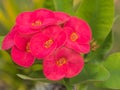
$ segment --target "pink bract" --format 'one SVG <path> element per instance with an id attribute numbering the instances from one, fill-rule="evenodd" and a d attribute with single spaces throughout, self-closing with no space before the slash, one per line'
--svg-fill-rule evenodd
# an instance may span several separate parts
<path id="1" fill-rule="evenodd" d="M 14 62 L 19 65 L 26 68 L 31 66 L 34 62 L 35 58 L 32 54 L 30 48 L 30 44 L 29 44 L 31 37 L 29 36 L 23 36 L 18 33 L 17 32 L 14 38 L 14 42 L 15 44 L 12 48 L 11 55 Z"/>
<path id="2" fill-rule="evenodd" d="M 70 16 L 67 14 L 63 12 L 54 12 L 55 16 L 56 20 L 57 18 L 57 22 L 58 26 L 59 24 L 63 24 L 70 19 Z"/>
<path id="3" fill-rule="evenodd" d="M 39 33 L 32 37 L 31 41 L 30 42 L 30 48 L 31 52 L 35 57 L 39 58 L 43 58 L 48 55 L 52 52 L 58 47 L 62 46 L 64 43 L 66 39 L 66 35 L 64 31 L 63 31 L 61 27 L 57 26 L 50 26 L 46 28 L 40 33 Z"/>
<path id="4" fill-rule="evenodd" d="M 16 33 L 17 29 L 17 27 L 15 25 L 11 30 L 5 37 L 2 43 L 2 48 L 3 50 L 7 50 L 11 48 L 14 44 L 14 37 Z"/>
<path id="5" fill-rule="evenodd" d="M 16 23 L 19 27 L 19 32 L 23 34 L 31 34 L 41 31 L 41 28 L 44 28 L 45 26 L 52 25 L 56 24 L 56 20 L 53 12 L 49 10 L 45 9 L 38 9 L 40 10 L 36 10 L 32 12 L 24 12 L 19 15 L 16 20 Z"/>
<path id="6" fill-rule="evenodd" d="M 31 36 L 25 36 L 18 33 L 17 32 L 14 38 L 14 43 L 17 48 L 21 50 L 25 51 L 26 49 L 27 44 L 30 42 Z"/>
<path id="7" fill-rule="evenodd" d="M 91 30 L 89 26 L 84 20 L 76 18 L 77 17 L 72 17 L 69 19 L 70 20 L 66 22 L 64 26 L 64 30 L 65 30 L 68 36 L 68 38 L 65 46 L 67 46 L 67 47 L 72 49 L 80 53 L 88 53 L 90 50 L 90 43 L 92 36 Z"/>
<path id="8" fill-rule="evenodd" d="M 33 55 L 29 52 L 23 51 L 19 49 L 15 46 L 13 46 L 11 51 L 11 55 L 13 60 L 17 65 L 27 68 L 31 66 L 34 62 L 35 59 Z"/>
<path id="9" fill-rule="evenodd" d="M 59 80 L 63 78 L 70 78 L 75 76 L 79 74 L 82 70 L 84 66 L 84 61 L 82 57 L 77 53 L 70 49 L 63 47 L 58 49 L 55 51 L 55 52 L 45 58 L 43 62 L 43 68 L 44 74 L 48 79 L 53 80 Z"/>

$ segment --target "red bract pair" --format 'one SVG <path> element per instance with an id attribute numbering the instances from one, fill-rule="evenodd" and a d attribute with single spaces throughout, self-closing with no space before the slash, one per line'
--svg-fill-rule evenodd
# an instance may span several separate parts
<path id="1" fill-rule="evenodd" d="M 24 12 L 19 15 L 16 19 L 16 23 L 12 30 L 8 33 L 4 39 L 2 44 L 2 48 L 3 50 L 7 50 L 11 48 L 11 55 L 14 62 L 19 65 L 23 67 L 29 67 L 34 63 L 35 59 L 42 59 L 43 61 L 43 70 L 44 74 L 48 79 L 53 80 L 59 80 L 63 78 L 70 78 L 75 76 L 80 73 L 84 65 L 84 61 L 80 54 L 87 54 L 90 50 L 90 41 L 92 36 L 90 28 L 88 24 L 83 20 L 76 17 L 73 17 L 66 14 L 62 12 L 55 12 L 45 9 L 40 9 L 32 12 Z"/>

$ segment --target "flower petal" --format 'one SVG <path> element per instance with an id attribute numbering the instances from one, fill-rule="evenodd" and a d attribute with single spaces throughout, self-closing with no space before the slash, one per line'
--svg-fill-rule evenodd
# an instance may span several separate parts
<path id="1" fill-rule="evenodd" d="M 68 59 L 69 60 L 68 63 L 66 75 L 66 76 L 64 77 L 69 78 L 73 77 L 79 74 L 82 70 L 84 66 L 84 61 L 82 57 L 77 53 L 73 52 L 75 53 L 72 53 Z"/>
<path id="2" fill-rule="evenodd" d="M 20 66 L 27 68 L 31 66 L 34 62 L 35 59 L 33 55 L 30 53 L 25 52 L 20 50 L 14 46 L 12 49 L 11 54 L 13 61 Z"/>
<path id="3" fill-rule="evenodd" d="M 74 42 L 68 42 L 66 43 L 66 47 L 67 47 L 74 50 L 79 53 L 82 53 L 87 54 L 90 50 L 90 45 L 88 44 L 80 44 L 76 42 L 72 43 Z"/>
<path id="4" fill-rule="evenodd" d="M 19 27 L 18 33 L 19 32 L 22 34 L 33 34 L 41 31 L 41 29 L 49 25 L 55 25 L 56 24 L 56 20 L 53 12 L 49 10 L 45 9 L 38 9 L 40 10 L 36 10 L 32 12 L 24 12 L 18 16 L 16 20 L 17 24 Z"/>
<path id="5" fill-rule="evenodd" d="M 86 24 L 88 23 L 84 21 L 84 20 L 76 18 L 77 17 L 71 17 L 68 22 L 65 23 L 65 27 L 70 27 L 76 32 L 79 34 L 79 39 L 78 40 L 81 44 L 90 42 L 90 41 L 92 37 L 91 29 L 90 28 L 88 24 Z"/>
<path id="6" fill-rule="evenodd" d="M 35 10 L 32 15 L 36 18 L 42 17 L 45 18 L 49 18 L 54 17 L 54 13 L 50 10 L 42 8 L 42 9 Z"/>
<path id="7" fill-rule="evenodd" d="M 31 26 L 32 29 L 37 29 L 44 28 L 46 26 L 51 25 L 55 25 L 56 23 L 56 21 L 54 13 L 52 11 L 45 9 L 37 9 L 39 10 L 35 10 L 32 14 L 31 18 L 31 22 L 33 22 L 38 21 L 42 24 L 38 26 Z"/>
<path id="8" fill-rule="evenodd" d="M 26 35 L 30 35 L 34 34 L 38 32 L 41 32 L 41 29 L 31 29 L 30 26 L 19 25 L 18 28 L 19 28 L 18 31 L 20 34 Z"/>
<path id="9" fill-rule="evenodd" d="M 26 50 L 26 46 L 29 41 L 30 41 L 30 37 L 27 37 L 26 35 L 26 37 L 22 35 L 21 35 L 18 33 L 17 32 L 14 39 L 15 45 L 15 46 L 21 50 L 25 50 L 24 51 Z"/>
<path id="10" fill-rule="evenodd" d="M 61 31 L 57 37 L 56 40 L 57 44 L 57 48 L 63 46 L 65 44 L 67 37 L 65 32 L 63 31 Z"/>
<path id="11" fill-rule="evenodd" d="M 79 55 L 80 54 L 68 48 L 64 47 L 61 48 L 56 50 L 56 52 L 54 56 L 55 59 L 62 58 L 60 57 L 65 57 L 67 61 L 67 63 L 65 64 L 66 65 L 61 67 L 66 67 L 66 71 L 63 73 L 65 73 L 65 77 L 68 78 L 74 77 L 75 76 L 79 74 L 83 68 L 84 66 L 84 62 L 83 58 Z"/>
<path id="12" fill-rule="evenodd" d="M 3 50 L 7 50 L 11 48 L 14 44 L 14 37 L 16 33 L 16 26 L 14 26 L 10 32 L 6 35 L 2 43 L 2 48 Z"/>
<path id="13" fill-rule="evenodd" d="M 56 47 L 56 44 L 53 39 L 53 42 L 49 48 L 45 48 L 45 42 L 50 39 L 52 38 L 48 36 L 48 34 L 39 33 L 34 36 L 32 38 L 30 42 L 30 47 L 31 53 L 35 56 L 40 59 L 41 58 L 43 58 L 52 52 L 53 52 Z"/>
<path id="14" fill-rule="evenodd" d="M 80 44 L 78 45 L 80 46 L 76 45 L 76 50 L 77 48 L 79 52 L 86 54 L 90 52 L 90 44 Z"/>
<path id="15" fill-rule="evenodd" d="M 64 23 L 70 19 L 70 16 L 65 13 L 61 12 L 55 12 L 54 11 L 55 17 L 57 20 L 57 24 L 61 24 Z"/>
<path id="16" fill-rule="evenodd" d="M 67 42 L 66 42 L 65 46 L 67 46 L 67 47 L 72 49 L 78 52 L 79 53 L 88 53 L 90 51 L 90 47 L 91 33 L 90 29 L 86 22 L 85 22 L 82 20 L 80 20 L 74 17 L 72 17 L 66 24 L 64 28 L 64 29 L 68 36 Z M 77 35 L 76 37 L 74 35 L 73 40 L 71 40 L 71 36 L 74 32 L 76 36 Z M 77 37 L 77 38 L 74 42 L 74 37 L 75 39 Z M 76 25 L 75 23 L 76 21 Z"/>
<path id="17" fill-rule="evenodd" d="M 44 58 L 43 65 L 44 69 L 44 73 L 47 78 L 51 80 L 59 80 L 65 77 L 68 78 L 74 77 L 75 76 L 79 74 L 83 68 L 84 64 L 84 60 L 83 59 L 79 54 L 80 53 L 75 52 L 72 50 L 65 47 L 60 47 L 62 48 L 58 48 L 54 53 L 52 53 L 48 56 Z M 60 66 L 57 62 L 59 61 L 57 60 L 63 60 L 60 58 L 65 58 L 66 61 L 63 62 L 63 61 L 58 62 L 60 63 Z"/>
<path id="18" fill-rule="evenodd" d="M 33 18 L 32 17 L 33 12 L 24 12 L 19 15 L 18 16 L 16 19 L 16 22 L 18 26 L 18 32 L 22 34 L 31 34 L 41 31 L 37 29 L 35 30 L 34 31 L 31 27 Z"/>
<path id="19" fill-rule="evenodd" d="M 24 12 L 20 14 L 19 14 L 17 18 L 16 17 L 16 22 L 18 25 L 22 25 L 29 26 L 30 25 L 30 21 L 32 12 Z"/>
<path id="20" fill-rule="evenodd" d="M 60 26 L 54 25 L 52 26 L 50 26 L 44 29 L 43 33 L 50 36 L 52 38 L 53 38 L 56 43 L 57 43 L 57 47 L 59 47 L 65 44 L 67 37 L 66 33 L 64 31 Z"/>
<path id="21" fill-rule="evenodd" d="M 44 18 L 43 23 L 41 27 L 41 28 L 45 28 L 47 26 L 52 25 L 56 25 L 56 21 L 57 22 L 55 18 Z"/>
<path id="22" fill-rule="evenodd" d="M 56 66 L 55 62 L 54 57 L 55 56 L 52 55 L 48 56 L 48 57 L 44 59 L 43 64 L 44 69 L 43 67 L 44 74 L 48 79 L 53 80 L 59 80 L 63 78 L 64 76 L 65 78 L 66 67 L 60 67 Z"/>

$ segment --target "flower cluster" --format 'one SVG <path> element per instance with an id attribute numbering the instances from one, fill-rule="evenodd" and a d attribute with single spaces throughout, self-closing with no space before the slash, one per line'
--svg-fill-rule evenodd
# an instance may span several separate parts
<path id="1" fill-rule="evenodd" d="M 81 55 L 79 54 L 85 54 L 89 52 L 90 50 L 90 41 L 92 36 L 90 28 L 88 24 L 83 20 L 76 17 L 74 17 L 62 12 L 55 12 L 45 9 L 41 9 L 30 12 L 24 12 L 17 16 L 16 21 L 16 23 L 12 29 L 6 36 L 3 41 L 2 46 L 2 50 L 7 50 L 11 48 L 11 56 L 14 62 L 19 65 L 23 67 L 29 67 L 34 63 L 35 59 L 43 60 L 43 70 L 44 74 L 48 79 L 53 80 L 59 80 L 63 78 L 70 78 L 75 76 L 80 73 L 84 65 L 84 61 Z"/>

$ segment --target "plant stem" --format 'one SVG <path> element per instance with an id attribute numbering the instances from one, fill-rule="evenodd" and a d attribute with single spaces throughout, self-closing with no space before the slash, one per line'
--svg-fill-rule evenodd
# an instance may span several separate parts
<path id="1" fill-rule="evenodd" d="M 74 90 L 73 84 L 72 86 L 70 83 L 70 79 L 66 78 L 64 80 L 64 85 L 66 86 L 67 90 Z"/>

